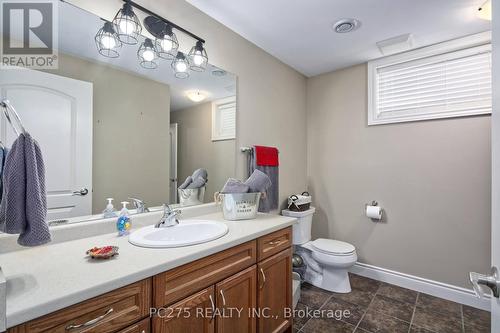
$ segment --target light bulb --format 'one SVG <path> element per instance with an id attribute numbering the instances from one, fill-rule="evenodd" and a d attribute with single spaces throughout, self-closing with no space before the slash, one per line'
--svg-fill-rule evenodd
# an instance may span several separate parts
<path id="1" fill-rule="evenodd" d="M 127 19 L 121 19 L 119 23 L 119 27 L 120 31 L 122 34 L 131 35 L 135 33 L 135 25 L 134 23 Z"/>
<path id="2" fill-rule="evenodd" d="M 173 49 L 173 44 L 171 40 L 166 36 L 162 39 L 161 44 L 160 42 L 163 51 L 167 52 Z"/>
<path id="3" fill-rule="evenodd" d="M 183 61 L 178 61 L 175 66 L 177 71 L 180 72 L 185 72 L 187 69 L 187 64 Z"/>
<path id="4" fill-rule="evenodd" d="M 150 61 L 154 60 L 155 56 L 154 52 L 152 50 L 148 49 L 146 49 L 142 54 L 142 56 L 145 61 Z"/>
<path id="5" fill-rule="evenodd" d="M 205 61 L 204 57 L 198 52 L 198 53 L 193 56 L 193 61 L 196 66 L 201 66 Z"/>
<path id="6" fill-rule="evenodd" d="M 103 35 L 100 42 L 105 49 L 112 49 L 116 47 L 116 42 L 114 38 L 108 35 Z"/>

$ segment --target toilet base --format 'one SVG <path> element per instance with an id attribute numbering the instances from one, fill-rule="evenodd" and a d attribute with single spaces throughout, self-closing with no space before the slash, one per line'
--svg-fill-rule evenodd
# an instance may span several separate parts
<path id="1" fill-rule="evenodd" d="M 347 293 L 351 292 L 351 287 L 349 279 L 348 270 L 342 268 L 338 269 L 334 269 L 330 267 L 325 267 L 323 270 L 323 276 L 320 288 L 333 292 L 340 293 Z"/>
<path id="2" fill-rule="evenodd" d="M 311 249 L 310 242 L 296 247 L 297 253 L 302 256 L 307 268 L 304 277 L 307 282 L 319 288 L 337 293 L 348 293 L 352 291 L 349 279 L 348 271 L 357 262 L 357 255 L 355 252 L 351 255 L 337 256 L 328 255 L 315 251 Z"/>

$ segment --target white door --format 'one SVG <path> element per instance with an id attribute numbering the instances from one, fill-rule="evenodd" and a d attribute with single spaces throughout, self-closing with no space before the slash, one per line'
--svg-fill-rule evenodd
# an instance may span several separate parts
<path id="1" fill-rule="evenodd" d="M 20 116 L 26 130 L 39 142 L 43 155 L 46 171 L 46 185 L 48 198 L 48 219 L 52 220 L 92 214 L 92 83 L 77 80 L 33 70 L 23 69 L 2 69 L 0 73 L 0 98 L 7 98 Z M 3 115 L 0 122 L 0 139 L 8 148 L 17 137 Z"/>
<path id="2" fill-rule="evenodd" d="M 171 123 L 169 132 L 170 136 L 170 180 L 169 184 L 170 188 L 170 203 L 177 203 L 177 189 L 178 185 L 177 164 L 177 160 L 178 138 L 178 123 Z"/>

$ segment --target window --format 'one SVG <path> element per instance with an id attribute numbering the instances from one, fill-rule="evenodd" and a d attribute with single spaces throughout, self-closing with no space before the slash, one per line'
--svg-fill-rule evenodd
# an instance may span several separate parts
<path id="1" fill-rule="evenodd" d="M 373 125 L 402 122 L 486 114 L 490 114 L 492 110 L 491 63 L 491 36 L 489 32 L 467 37 L 384 58 L 369 62 L 368 67 L 368 125 Z"/>
<path id="2" fill-rule="evenodd" d="M 226 140 L 235 139 L 236 131 L 236 96 L 226 98 L 222 99 L 212 102 L 212 141 Z"/>

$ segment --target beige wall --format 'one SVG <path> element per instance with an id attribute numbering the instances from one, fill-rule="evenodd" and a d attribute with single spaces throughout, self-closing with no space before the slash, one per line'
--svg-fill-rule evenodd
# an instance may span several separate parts
<path id="1" fill-rule="evenodd" d="M 290 194 L 303 191 L 306 187 L 306 116 L 305 107 L 306 81 L 305 77 L 183 0 L 156 1 L 152 0 L 137 0 L 138 3 L 201 36 L 207 41 L 206 45 L 210 63 L 238 75 L 237 148 L 255 144 L 277 146 L 280 150 L 280 196 L 283 202 Z M 118 0 L 70 0 L 70 2 L 108 19 L 112 19 L 123 2 Z M 245 155 L 237 151 L 237 177 L 242 178 L 246 177 L 246 160 Z M 188 52 L 193 43 L 193 40 L 181 41 L 181 49 Z"/>
<path id="2" fill-rule="evenodd" d="M 130 196 L 135 196 L 145 200 L 148 205 L 153 206 L 169 201 L 169 137 L 168 128 L 170 121 L 170 95 L 168 86 L 148 79 L 81 59 L 60 54 L 59 63 L 59 70 L 49 72 L 93 83 L 93 213 L 99 213 L 104 209 L 107 197 L 115 197 L 115 208 L 121 207 L 119 202 L 125 200 Z"/>
<path id="3" fill-rule="evenodd" d="M 355 245 L 361 262 L 451 284 L 470 288 L 467 279 L 469 271 L 488 272 L 490 264 L 490 162 L 490 117 L 485 116 L 374 126 L 367 127 L 367 65 L 360 65 L 309 79 L 307 85 L 308 135 L 308 166 L 309 184 L 317 209 L 314 220 L 313 235 L 348 241 Z M 364 204 L 376 199 L 388 214 L 384 223 L 374 223 L 363 215 Z"/>
<path id="4" fill-rule="evenodd" d="M 235 169 L 235 140 L 212 141 L 211 136 L 212 106 L 212 102 L 206 102 L 195 106 L 177 111 L 171 113 L 170 119 L 171 123 L 178 123 L 178 179 L 180 184 L 198 168 L 203 168 L 207 169 L 209 181 L 207 185 L 205 197 L 205 202 L 209 202 L 213 201 L 213 195 L 216 191 L 220 191 L 228 177 L 234 177 Z"/>

